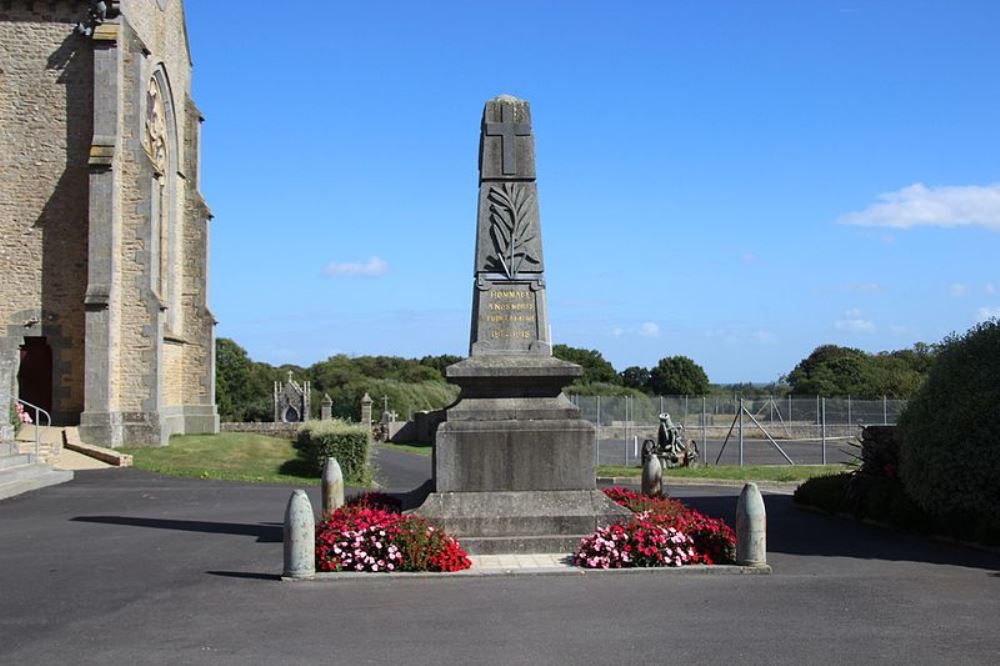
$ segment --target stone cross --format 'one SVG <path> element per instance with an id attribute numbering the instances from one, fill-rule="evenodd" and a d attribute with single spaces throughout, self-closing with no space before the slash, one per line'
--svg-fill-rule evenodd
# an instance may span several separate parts
<path id="1" fill-rule="evenodd" d="M 502 151 L 502 174 L 507 175 L 517 174 L 516 147 L 516 136 L 531 136 L 531 126 L 527 123 L 517 123 L 510 117 L 513 109 L 505 104 L 501 109 L 501 122 L 485 122 L 485 136 L 500 136 Z"/>

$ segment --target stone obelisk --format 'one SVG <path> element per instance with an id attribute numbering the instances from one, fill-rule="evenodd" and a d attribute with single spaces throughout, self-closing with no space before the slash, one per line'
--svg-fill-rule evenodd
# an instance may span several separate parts
<path id="1" fill-rule="evenodd" d="M 416 512 L 442 522 L 471 553 L 524 552 L 557 552 L 571 550 L 581 536 L 627 513 L 595 488 L 595 429 L 561 391 L 583 372 L 579 366 L 552 357 L 548 328 L 544 269 L 530 108 L 527 101 L 504 95 L 486 102 L 481 126 L 479 195 L 470 350 L 470 357 L 446 369 L 447 379 L 461 388 L 460 399 L 448 409 L 435 437 L 433 468 L 435 490 Z"/>

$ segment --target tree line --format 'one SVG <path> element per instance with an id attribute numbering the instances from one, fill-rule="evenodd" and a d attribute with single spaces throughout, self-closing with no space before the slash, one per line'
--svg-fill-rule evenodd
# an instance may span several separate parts
<path id="1" fill-rule="evenodd" d="M 829 345 L 820 346 L 776 382 L 769 384 L 712 384 L 704 368 L 687 356 L 665 356 L 653 367 L 630 366 L 619 372 L 600 352 L 560 344 L 553 347 L 554 356 L 581 365 L 584 373 L 566 392 L 584 395 L 705 395 L 713 393 L 739 394 L 747 397 L 794 394 L 798 395 L 851 396 L 863 399 L 910 397 L 924 381 L 938 348 L 920 342 L 913 348 L 872 354 L 852 348 Z M 317 416 L 323 395 L 332 397 L 334 416 L 357 420 L 361 398 L 367 391 L 374 401 L 376 417 L 385 405 L 405 420 L 416 411 L 444 408 L 457 398 L 458 388 L 445 382 L 445 368 L 463 358 L 447 354 L 411 359 L 392 356 L 358 356 L 336 355 L 307 367 L 288 364 L 276 366 L 252 360 L 245 349 L 229 338 L 219 338 L 216 345 L 217 403 L 222 421 L 270 421 L 273 417 L 272 397 L 274 381 L 286 381 L 289 370 L 298 381 L 311 381 L 313 418 Z"/>

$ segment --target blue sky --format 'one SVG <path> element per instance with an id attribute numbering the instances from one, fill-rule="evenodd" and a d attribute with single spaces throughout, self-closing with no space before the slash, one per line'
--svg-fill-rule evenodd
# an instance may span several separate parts
<path id="1" fill-rule="evenodd" d="M 207 119 L 203 131 L 203 190 L 212 208 L 212 301 L 220 336 L 233 337 L 257 360 L 310 364 L 333 354 L 467 354 L 471 302 L 479 121 L 484 100 L 505 92 L 532 102 L 551 323 L 555 341 L 600 350 L 618 369 L 684 353 L 703 365 L 714 382 L 771 381 L 820 344 L 837 343 L 874 351 L 939 340 L 1000 312 L 1000 88 L 998 82 L 1000 3 L 988 1 L 582 2 L 379 2 L 359 3 L 187 0 L 187 13 L 195 71 L 195 97 Z"/>

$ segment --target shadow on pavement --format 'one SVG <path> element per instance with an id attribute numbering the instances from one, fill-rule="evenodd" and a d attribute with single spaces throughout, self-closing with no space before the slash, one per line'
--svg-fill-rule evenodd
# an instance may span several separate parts
<path id="1" fill-rule="evenodd" d="M 182 520 L 156 519 L 148 518 L 117 516 L 77 516 L 70 521 L 89 523 L 140 527 L 212 534 L 223 534 L 249 536 L 256 537 L 259 543 L 279 543 L 283 541 L 283 528 L 280 524 L 268 523 L 246 524 Z"/>
<path id="2" fill-rule="evenodd" d="M 241 579 L 276 581 L 280 581 L 282 577 L 278 574 L 271 574 L 248 572 L 220 571 L 206 571 L 205 573 L 209 575 L 223 577 Z"/>
<path id="3" fill-rule="evenodd" d="M 839 557 L 891 561 L 906 561 L 959 566 L 991 570 L 1000 578 L 1000 556 L 955 544 L 935 542 L 924 536 L 866 524 L 846 518 L 809 512 L 796 508 L 790 496 L 764 494 L 768 525 L 767 544 L 769 552 L 806 556 Z M 737 498 L 732 496 L 683 497 L 684 502 L 710 516 L 722 518 L 735 527 L 735 513 Z"/>

